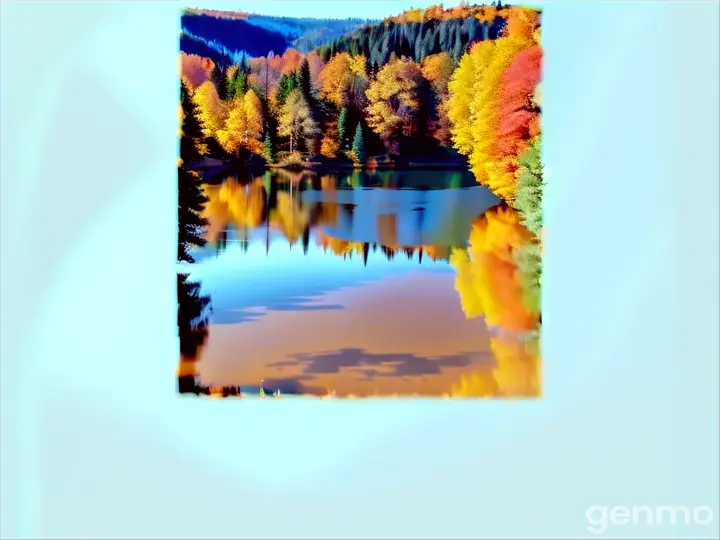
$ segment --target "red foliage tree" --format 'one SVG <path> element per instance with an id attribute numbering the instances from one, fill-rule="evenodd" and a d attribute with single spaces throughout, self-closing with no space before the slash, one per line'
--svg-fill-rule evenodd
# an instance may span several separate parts
<path id="1" fill-rule="evenodd" d="M 501 93 L 499 123 L 497 146 L 499 154 L 505 156 L 516 156 L 527 148 L 532 138 L 539 129 L 539 118 L 540 112 L 533 102 L 533 93 L 541 78 L 542 48 L 538 45 L 534 45 L 517 54 L 515 58 L 503 75 L 501 86 Z"/>
<path id="2" fill-rule="evenodd" d="M 180 63 L 181 75 L 191 84 L 193 90 L 209 79 L 210 74 L 214 67 L 214 62 L 210 59 L 180 52 Z"/>

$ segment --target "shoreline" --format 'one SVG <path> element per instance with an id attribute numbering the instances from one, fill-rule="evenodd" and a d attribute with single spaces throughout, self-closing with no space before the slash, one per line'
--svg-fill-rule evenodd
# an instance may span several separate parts
<path id="1" fill-rule="evenodd" d="M 280 171 L 325 173 L 340 172 L 346 173 L 356 171 L 371 173 L 378 171 L 400 171 L 427 170 L 461 172 L 469 172 L 469 167 L 467 162 L 455 160 L 435 160 L 421 161 L 409 159 L 396 162 L 376 162 L 363 165 L 357 165 L 350 162 L 314 162 L 283 164 L 259 162 L 240 163 L 216 158 L 208 158 L 203 161 L 191 164 L 191 168 L 209 178 L 225 173 L 236 172 Z"/>

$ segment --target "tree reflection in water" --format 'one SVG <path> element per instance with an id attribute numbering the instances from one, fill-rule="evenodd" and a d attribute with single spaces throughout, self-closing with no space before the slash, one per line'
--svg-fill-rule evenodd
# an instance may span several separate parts
<path id="1" fill-rule="evenodd" d="M 392 224 L 386 225 L 387 232 L 380 242 L 354 241 L 329 236 L 326 227 L 335 225 L 344 214 L 352 224 L 355 205 L 336 201 L 345 180 L 327 176 L 322 177 L 285 171 L 280 174 L 268 173 L 243 183 L 231 177 L 217 185 L 203 185 L 201 196 L 206 201 L 198 217 L 205 223 L 205 237 L 200 241 L 193 235 L 191 244 L 201 247 L 207 240 L 220 253 L 228 244 L 228 230 L 234 229 L 237 240 L 247 250 L 249 231 L 263 229 L 266 234 L 265 252 L 269 250 L 270 229 L 281 234 L 290 245 L 301 243 L 304 254 L 308 252 L 311 231 L 322 250 L 343 258 L 360 257 L 367 266 L 369 253 L 378 249 L 389 261 L 400 255 L 422 264 L 423 255 L 434 261 L 446 260 L 456 271 L 455 287 L 466 318 L 483 318 L 491 333 L 490 344 L 496 363 L 491 369 L 467 374 L 448 390 L 447 397 L 539 397 L 541 392 L 540 327 L 541 318 L 539 300 L 540 277 L 539 239 L 521 224 L 518 212 L 504 204 L 495 204 L 473 220 L 470 214 L 470 230 L 449 221 L 445 238 L 455 238 L 459 229 L 463 228 L 461 244 L 415 245 L 398 245 Z M 218 388 L 202 387 L 196 383 L 195 361 L 207 338 L 210 298 L 200 293 L 200 285 L 190 281 L 186 274 L 178 277 L 180 308 L 178 323 L 180 330 L 182 363 L 180 391 L 223 396 L 239 394 L 239 388 Z M 301 195 L 306 189 L 323 191 L 322 201 L 304 201 Z M 425 209 L 418 207 L 416 220 L 422 225 Z M 350 184 L 361 182 L 351 178 Z M 452 177 L 453 185 L 460 181 Z"/>

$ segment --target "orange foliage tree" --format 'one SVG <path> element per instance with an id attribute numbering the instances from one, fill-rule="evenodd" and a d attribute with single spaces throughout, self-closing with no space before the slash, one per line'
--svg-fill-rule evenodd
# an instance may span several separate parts
<path id="1" fill-rule="evenodd" d="M 423 61 L 421 67 L 423 76 L 428 80 L 433 90 L 436 106 L 436 117 L 431 128 L 434 137 L 440 144 L 447 145 L 451 145 L 451 125 L 448 114 L 448 96 L 449 98 L 448 85 L 450 80 L 455 69 L 455 65 L 451 57 L 446 53 L 440 53 L 428 56 Z"/>
<path id="2" fill-rule="evenodd" d="M 319 79 L 321 95 L 339 107 L 351 105 L 360 108 L 365 105 L 365 91 L 368 85 L 368 78 L 365 69 L 365 58 L 360 55 L 352 58 L 347 52 L 335 54 L 319 74 Z"/>
<path id="3" fill-rule="evenodd" d="M 504 31 L 504 35 L 510 38 L 514 38 L 537 41 L 539 37 L 540 19 L 540 12 L 532 8 L 517 6 L 513 6 L 505 11 L 506 24 Z"/>
<path id="4" fill-rule="evenodd" d="M 282 58 L 271 54 L 269 57 L 262 57 L 250 59 L 249 64 L 250 72 L 248 76 L 248 84 L 257 88 L 267 97 L 274 94 L 281 77 Z"/>
<path id="5" fill-rule="evenodd" d="M 424 80 L 420 66 L 410 59 L 404 58 L 391 63 L 387 64 L 378 72 L 377 77 L 370 85 L 366 92 L 369 104 L 366 110 L 368 124 L 383 140 L 389 149 L 393 149 L 397 137 L 401 135 L 411 135 L 417 128 L 416 121 L 421 108 L 420 86 Z"/>
<path id="6" fill-rule="evenodd" d="M 527 149 L 532 138 L 536 136 L 539 132 L 540 113 L 538 104 L 534 100 L 534 94 L 541 77 L 542 48 L 538 45 L 534 45 L 518 54 L 503 75 L 500 92 L 501 93 L 500 118 L 498 133 L 498 145 L 497 150 L 503 159 L 513 158 Z M 513 173 L 514 169 L 508 172 Z"/>
<path id="7" fill-rule="evenodd" d="M 279 59 L 279 69 L 281 74 L 290 74 L 297 71 L 303 58 L 302 54 L 296 50 L 291 48 L 286 50 L 280 57 L 275 57 Z"/>
<path id="8" fill-rule="evenodd" d="M 312 86 L 316 88 L 320 88 L 320 74 L 325 66 L 325 62 L 323 60 L 317 52 L 318 51 L 313 50 L 308 53 L 305 58 L 308 62 L 310 73 Z"/>
<path id="9" fill-rule="evenodd" d="M 214 62 L 210 59 L 201 57 L 196 55 L 192 55 L 180 52 L 180 64 L 181 76 L 185 78 L 190 85 L 190 89 L 198 88 L 202 84 L 209 79 L 211 73 L 214 67 Z"/>

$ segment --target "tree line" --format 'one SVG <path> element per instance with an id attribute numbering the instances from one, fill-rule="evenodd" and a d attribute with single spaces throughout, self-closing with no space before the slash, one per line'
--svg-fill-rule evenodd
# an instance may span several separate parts
<path id="1" fill-rule="evenodd" d="M 228 67 L 215 64 L 197 67 L 203 61 L 186 62 L 194 66 L 193 79 L 183 74 L 183 92 L 192 95 L 210 154 L 244 159 L 255 155 L 271 163 L 298 152 L 334 160 L 350 160 L 362 166 L 370 155 L 428 154 L 441 147 L 451 148 L 466 156 L 478 181 L 512 204 L 520 181 L 524 207 L 538 190 L 541 103 L 540 78 L 542 55 L 539 12 L 529 8 L 502 6 L 460 6 L 447 10 L 435 5 L 423 11 L 412 10 L 377 25 L 366 26 L 351 36 L 304 54 L 290 48 L 282 54 L 249 59 Z M 499 28 L 496 39 L 486 32 L 488 25 Z M 464 52 L 457 56 L 457 44 L 467 42 Z M 200 78 L 204 70 L 208 79 L 195 86 Z"/>

